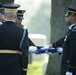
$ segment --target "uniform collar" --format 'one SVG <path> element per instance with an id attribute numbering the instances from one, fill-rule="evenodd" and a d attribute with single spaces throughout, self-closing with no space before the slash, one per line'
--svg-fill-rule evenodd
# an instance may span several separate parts
<path id="1" fill-rule="evenodd" d="M 5 23 L 7 21 L 12 22 L 16 22 L 13 20 L 5 20 Z"/>
<path id="2" fill-rule="evenodd" d="M 0 22 L 0 25 L 2 25 L 2 22 Z"/>
<path id="3" fill-rule="evenodd" d="M 75 24 L 76 26 L 76 23 L 74 24 L 73 24 L 70 26 L 69 27 L 70 31 Z"/>

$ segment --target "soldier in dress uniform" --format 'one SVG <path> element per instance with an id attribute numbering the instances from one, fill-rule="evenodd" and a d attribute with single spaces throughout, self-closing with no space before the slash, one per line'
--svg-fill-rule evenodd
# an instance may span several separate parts
<path id="1" fill-rule="evenodd" d="M 17 13 L 17 17 L 16 22 L 19 26 L 24 27 L 22 24 L 22 19 L 23 21 L 24 17 L 25 10 L 18 10 Z"/>
<path id="2" fill-rule="evenodd" d="M 22 25 L 22 20 L 23 22 L 25 10 L 18 10 L 17 12 L 17 16 L 16 21 L 17 25 L 21 27 L 24 27 L 24 25 Z M 28 38 L 29 42 L 29 46 L 35 46 L 35 44 L 30 40 L 32 39 Z M 29 60 L 28 60 L 30 64 L 32 61 L 32 55 L 33 54 L 29 53 Z"/>
<path id="3" fill-rule="evenodd" d="M 22 21 L 24 18 L 24 16 L 25 10 L 18 10 L 17 13 L 17 17 L 16 22 L 18 26 L 23 27 L 25 26 L 23 24 L 22 26 Z M 29 46 L 35 46 L 35 45 L 30 39 L 31 38 L 28 38 L 29 40 Z"/>
<path id="4" fill-rule="evenodd" d="M 68 8 L 67 13 L 65 16 L 66 17 L 66 21 L 65 19 L 67 25 L 69 25 L 69 29 L 65 37 L 64 37 L 50 45 L 46 46 L 44 46 L 44 48 L 49 47 L 49 48 L 52 47 L 56 47 L 54 48 L 61 47 L 62 45 L 63 49 L 63 52 L 61 66 L 61 75 L 76 75 L 76 9 L 70 8 Z"/>
<path id="5" fill-rule="evenodd" d="M 6 20 L 5 21 L 0 27 L 0 75 L 26 75 L 27 71 L 28 61 L 28 50 L 29 46 L 28 37 L 28 31 L 23 29 L 23 28 L 17 26 L 17 24 L 15 23 L 17 8 L 21 6 L 19 4 L 15 4 L 9 3 L 11 4 L 3 4 L 2 6 L 4 7 L 5 11 L 5 16 Z"/>
<path id="6" fill-rule="evenodd" d="M 67 8 L 69 9 L 66 11 L 68 11 L 66 15 L 65 14 L 66 20 L 66 24 L 69 25 L 69 30 L 67 34 L 64 39 L 63 48 L 63 53 L 61 67 L 61 75 L 76 75 L 76 57 L 75 59 L 76 55 L 76 9 L 71 8 Z"/>

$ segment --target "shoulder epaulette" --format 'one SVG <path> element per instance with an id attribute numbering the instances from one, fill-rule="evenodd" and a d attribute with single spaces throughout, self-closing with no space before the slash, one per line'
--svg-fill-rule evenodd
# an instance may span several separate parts
<path id="1" fill-rule="evenodd" d="M 76 26 L 75 24 L 72 28 L 72 32 L 76 32 Z"/>
<path id="2" fill-rule="evenodd" d="M 73 27 L 72 29 L 76 29 L 76 25 L 74 26 Z"/>
<path id="3" fill-rule="evenodd" d="M 75 25 L 72 29 L 72 32 L 76 32 L 76 27 Z"/>

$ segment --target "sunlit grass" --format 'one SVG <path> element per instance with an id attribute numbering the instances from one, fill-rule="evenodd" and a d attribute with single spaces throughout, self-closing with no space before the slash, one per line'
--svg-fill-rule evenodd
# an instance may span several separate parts
<path id="1" fill-rule="evenodd" d="M 28 70 L 27 75 L 42 75 L 42 67 L 44 63 L 43 61 L 33 61 L 31 65 L 30 63 L 28 66 Z"/>

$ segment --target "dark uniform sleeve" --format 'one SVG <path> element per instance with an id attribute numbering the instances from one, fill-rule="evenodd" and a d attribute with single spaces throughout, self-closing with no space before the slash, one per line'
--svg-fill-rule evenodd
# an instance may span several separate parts
<path id="1" fill-rule="evenodd" d="M 26 30 L 25 36 L 23 41 L 22 44 L 21 48 L 22 54 L 21 58 L 22 56 L 22 75 L 25 75 L 27 73 L 28 61 L 28 55 L 29 49 L 28 51 L 29 46 L 28 35 L 28 31 Z"/>
<path id="2" fill-rule="evenodd" d="M 69 58 L 68 71 L 72 72 L 76 72 L 76 30 L 72 30 L 71 34 L 70 32 L 69 40 L 69 44 L 70 50 L 69 48 L 70 53 Z"/>
<path id="3" fill-rule="evenodd" d="M 63 46 L 64 40 L 65 37 L 64 37 L 60 39 L 52 44 L 52 45 L 54 48 Z"/>
<path id="4" fill-rule="evenodd" d="M 29 40 L 29 46 L 35 46 L 35 45 L 30 39 L 31 38 L 28 38 Z"/>

